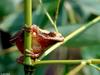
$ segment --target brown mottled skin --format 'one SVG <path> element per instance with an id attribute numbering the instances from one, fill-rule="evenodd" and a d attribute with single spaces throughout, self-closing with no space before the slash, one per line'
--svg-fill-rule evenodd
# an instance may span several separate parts
<path id="1" fill-rule="evenodd" d="M 40 29 L 38 26 L 34 25 L 32 25 L 31 28 L 25 28 L 25 27 L 21 30 L 13 37 L 12 38 L 10 41 L 13 42 L 15 42 L 17 47 L 18 47 L 19 50 L 23 55 L 24 51 L 24 31 L 30 32 L 32 35 L 32 48 L 31 52 L 27 52 L 29 56 L 30 56 L 34 59 L 39 57 L 48 47 L 56 43 L 64 40 L 64 37 L 59 33 L 55 32 L 51 32 L 44 30 Z"/>

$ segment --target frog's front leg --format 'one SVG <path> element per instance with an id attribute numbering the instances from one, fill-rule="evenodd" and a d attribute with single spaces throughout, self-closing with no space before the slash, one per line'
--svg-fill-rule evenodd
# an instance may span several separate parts
<path id="1" fill-rule="evenodd" d="M 34 53 L 33 50 L 30 50 L 26 49 L 25 52 L 26 52 L 26 56 L 28 56 L 32 58 L 33 59 L 35 59 L 39 57 L 40 53 Z"/>
<path id="2" fill-rule="evenodd" d="M 40 53 L 35 53 L 31 50 L 26 49 L 25 52 L 26 52 L 26 56 L 28 56 L 32 58 L 34 60 L 39 57 Z M 18 58 L 17 57 L 17 62 L 21 64 L 23 64 L 24 60 L 24 56 L 23 55 L 21 56 Z"/>

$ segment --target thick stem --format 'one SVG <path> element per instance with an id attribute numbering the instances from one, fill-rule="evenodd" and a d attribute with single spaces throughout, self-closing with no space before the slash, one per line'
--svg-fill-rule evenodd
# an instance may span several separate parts
<path id="1" fill-rule="evenodd" d="M 24 8 L 25 12 L 24 10 L 25 14 L 25 26 L 27 27 L 31 27 L 32 23 L 32 0 L 24 0 L 25 6 L 24 4 Z M 25 49 L 31 50 L 31 34 L 29 32 L 25 32 L 24 45 L 24 49 L 27 50 Z M 31 60 L 30 57 L 25 56 L 24 62 L 27 64 L 31 64 Z M 25 52 L 25 54 L 26 54 L 26 53 Z"/>
<path id="2" fill-rule="evenodd" d="M 25 21 L 25 27 L 29 27 L 27 28 L 31 27 L 32 23 L 32 0 L 24 0 L 24 7 Z M 31 33 L 27 32 L 25 32 L 24 41 L 24 49 L 27 50 L 25 49 L 30 50 L 31 50 Z M 33 73 L 32 69 L 33 71 L 32 67 L 24 65 L 24 67 L 25 75 L 32 75 L 32 71 Z M 24 51 L 24 57 L 25 55 L 24 59 L 24 63 L 27 64 L 31 65 L 32 63 L 31 58 L 27 56 L 26 55 L 26 51 Z"/>

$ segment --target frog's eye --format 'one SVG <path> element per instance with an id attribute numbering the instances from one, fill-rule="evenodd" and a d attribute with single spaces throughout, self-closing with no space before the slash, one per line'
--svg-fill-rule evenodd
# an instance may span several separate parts
<path id="1" fill-rule="evenodd" d="M 48 35 L 51 37 L 55 37 L 57 35 L 53 32 L 50 32 Z"/>

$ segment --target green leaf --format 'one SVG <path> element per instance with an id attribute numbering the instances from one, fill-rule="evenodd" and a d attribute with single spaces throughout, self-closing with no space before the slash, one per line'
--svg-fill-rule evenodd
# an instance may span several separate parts
<path id="1" fill-rule="evenodd" d="M 98 45 L 94 45 L 96 46 L 91 46 L 87 47 L 87 46 L 82 48 L 81 54 L 82 54 L 83 59 L 93 59 L 94 58 L 99 59 L 100 57 L 100 51 L 99 53 L 100 46 Z"/>
<path id="2" fill-rule="evenodd" d="M 100 1 L 98 0 L 80 0 L 76 2 L 81 6 L 81 7 L 85 13 L 90 13 L 98 15 L 100 15 Z"/>
<path id="3" fill-rule="evenodd" d="M 0 16 L 5 16 L 13 12 L 14 12 L 15 8 L 15 6 L 12 0 L 0 0 Z"/>
<path id="4" fill-rule="evenodd" d="M 2 22 L 0 26 L 0 30 L 1 29 L 5 31 L 10 33 L 14 33 L 20 29 L 22 27 L 23 23 L 23 17 L 20 12 L 16 12 L 18 13 L 14 13 L 5 18 Z M 20 15 L 21 15 L 21 16 L 20 17 Z"/>

